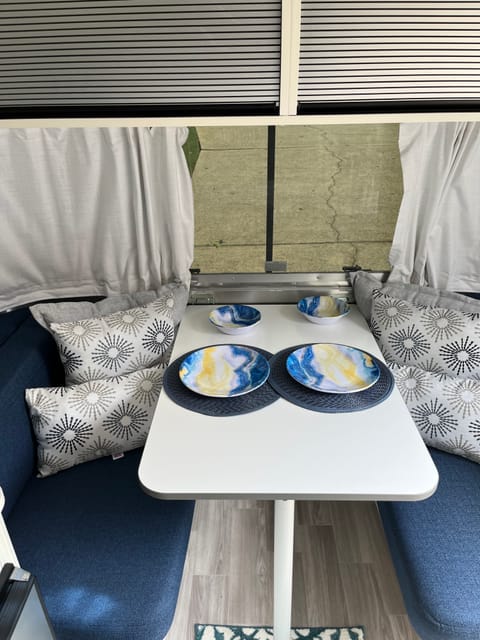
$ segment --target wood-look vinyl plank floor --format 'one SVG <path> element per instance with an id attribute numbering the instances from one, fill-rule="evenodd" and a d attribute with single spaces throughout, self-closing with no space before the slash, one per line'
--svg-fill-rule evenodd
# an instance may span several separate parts
<path id="1" fill-rule="evenodd" d="M 364 625 L 367 640 L 419 640 L 408 620 L 375 503 L 303 501 L 296 503 L 295 541 L 292 614 L 292 624 L 296 626 L 329 626 Z M 271 625 L 273 621 L 273 502 L 249 500 L 199 500 L 196 504 L 189 546 L 174 621 L 165 640 L 193 640 L 193 627 L 195 623 Z"/>

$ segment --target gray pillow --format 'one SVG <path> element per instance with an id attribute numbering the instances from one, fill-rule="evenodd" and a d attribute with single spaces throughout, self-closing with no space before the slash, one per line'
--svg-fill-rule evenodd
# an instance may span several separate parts
<path id="1" fill-rule="evenodd" d="M 402 299 L 395 298 L 385 294 L 382 289 L 374 292 L 370 327 L 386 360 L 401 365 L 414 365 L 441 375 L 480 379 L 480 313 L 475 313 L 458 311 L 450 308 L 418 305 Z"/>
<path id="2" fill-rule="evenodd" d="M 162 385 L 165 365 L 158 367 L 142 369 L 123 376 L 101 380 L 92 380 L 81 384 L 64 387 L 34 388 L 26 389 L 25 396 L 37 442 L 38 468 L 38 477 L 45 477 L 79 464 L 110 455 L 115 456 L 144 445 Z"/>
<path id="3" fill-rule="evenodd" d="M 60 323 L 52 322 L 50 328 L 58 347 L 60 358 L 64 367 L 66 384 L 78 384 L 88 380 L 101 379 L 124 375 L 136 370 L 168 362 L 175 335 L 175 326 L 173 320 L 174 305 L 168 296 L 162 296 L 145 305 L 118 311 L 108 315 Z"/>
<path id="4" fill-rule="evenodd" d="M 427 445 L 467 458 L 480 464 L 480 380 L 447 376 L 412 365 L 401 365 L 387 361 L 402 396 L 423 439 Z"/>
<path id="5" fill-rule="evenodd" d="M 371 273 L 362 271 L 351 273 L 351 279 L 355 301 L 362 315 L 370 322 L 372 309 L 372 295 L 374 290 L 379 290 L 383 293 L 395 298 L 401 299 L 417 305 L 446 308 L 469 313 L 480 313 L 480 302 L 458 293 L 407 283 L 390 282 L 382 283 L 378 277 Z"/>
<path id="6" fill-rule="evenodd" d="M 180 322 L 188 300 L 188 288 L 182 282 L 173 282 L 162 286 L 157 290 L 153 290 L 121 294 L 111 296 L 94 303 L 85 301 L 40 303 L 30 307 L 30 311 L 37 322 L 46 329 L 51 332 L 50 324 L 55 323 L 61 323 L 107 316 L 117 311 L 122 311 L 147 304 L 157 299 L 164 299 L 172 309 L 172 319 L 175 326 Z"/>

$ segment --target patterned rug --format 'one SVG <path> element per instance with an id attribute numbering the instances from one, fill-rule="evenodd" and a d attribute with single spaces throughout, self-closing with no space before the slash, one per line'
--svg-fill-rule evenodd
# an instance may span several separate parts
<path id="1" fill-rule="evenodd" d="M 253 627 L 225 625 L 216 625 L 196 624 L 194 640 L 273 640 L 273 631 L 272 627 Z M 300 628 L 296 627 L 291 629 L 291 640 L 365 640 L 364 627 L 320 627 Z"/>

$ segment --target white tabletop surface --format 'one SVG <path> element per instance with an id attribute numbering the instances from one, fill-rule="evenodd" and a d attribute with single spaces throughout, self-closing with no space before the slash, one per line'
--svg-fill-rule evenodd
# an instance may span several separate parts
<path id="1" fill-rule="evenodd" d="M 162 390 L 139 467 L 139 478 L 144 491 L 158 498 L 224 498 L 368 500 L 420 500 L 432 494 L 437 487 L 438 473 L 396 387 L 389 398 L 377 406 L 358 412 L 330 414 L 304 409 L 282 398 L 261 410 L 234 417 L 212 417 L 192 412 L 177 405 Z M 361 348 L 383 359 L 364 319 L 353 304 L 349 315 L 331 326 L 316 325 L 306 320 L 293 305 L 255 305 L 262 313 L 262 322 L 249 333 L 232 337 L 219 332 L 207 319 L 212 306 L 189 306 L 179 329 L 171 361 L 190 350 L 217 343 L 237 343 L 260 347 L 275 352 L 290 346 L 312 342 L 336 342 Z"/>

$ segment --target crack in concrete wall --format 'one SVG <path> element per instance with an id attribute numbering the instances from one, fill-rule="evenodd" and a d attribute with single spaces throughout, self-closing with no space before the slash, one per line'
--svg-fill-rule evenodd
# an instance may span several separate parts
<path id="1" fill-rule="evenodd" d="M 329 147 L 330 142 L 327 131 L 325 130 L 321 132 L 321 136 L 324 142 L 323 144 L 325 151 L 333 157 L 335 161 L 335 170 L 330 177 L 330 181 L 327 187 L 328 196 L 325 201 L 326 206 L 328 207 L 331 213 L 331 218 L 329 222 L 329 226 L 335 235 L 335 242 L 339 242 L 341 239 L 341 235 L 339 230 L 336 225 L 338 214 L 336 207 L 332 203 L 332 201 L 335 196 L 335 191 L 337 184 L 336 178 L 341 174 L 344 160 Z"/>

